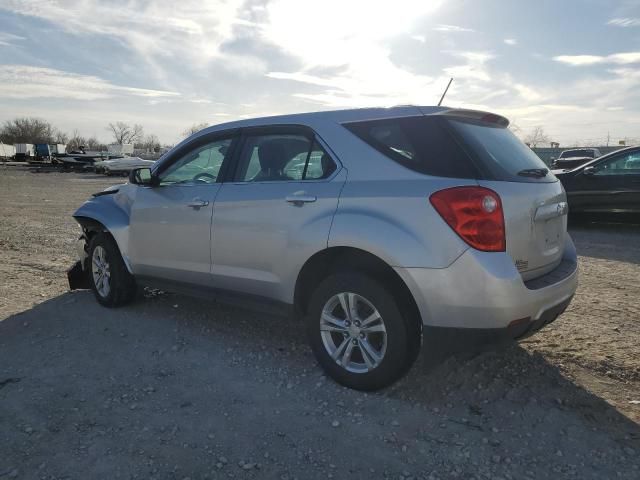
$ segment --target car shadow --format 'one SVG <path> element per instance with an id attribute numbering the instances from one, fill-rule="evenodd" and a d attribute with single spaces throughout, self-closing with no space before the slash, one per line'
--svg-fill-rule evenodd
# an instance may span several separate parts
<path id="1" fill-rule="evenodd" d="M 579 255 L 584 256 L 618 261 L 636 264 L 640 264 L 640 218 L 626 216 L 592 217 L 582 216 L 570 219 L 569 232 L 574 241 Z"/>
<path id="2" fill-rule="evenodd" d="M 450 467 L 461 478 L 469 478 L 490 464 L 492 473 L 519 477 L 513 465 L 526 459 L 531 478 L 556 478 L 568 468 L 581 479 L 598 471 L 604 479 L 623 471 L 621 478 L 635 478 L 640 440 L 640 427 L 610 405 L 567 379 L 541 355 L 531 354 L 514 344 L 503 350 L 447 359 L 440 366 L 427 368 L 419 361 L 406 378 L 386 390 L 368 394 L 343 388 L 324 377 L 307 346 L 302 323 L 150 290 L 146 297 L 123 309 L 107 309 L 97 305 L 89 291 L 66 293 L 0 322 L 0 419 L 3 440 L 0 444 L 0 468 L 18 465 L 28 475 L 75 476 L 80 472 L 88 478 L 113 478 L 113 472 L 135 472 L 142 477 L 200 478 L 227 467 L 261 478 L 326 478 L 333 468 L 344 469 L 335 478 L 377 478 L 372 472 L 421 476 Z"/>

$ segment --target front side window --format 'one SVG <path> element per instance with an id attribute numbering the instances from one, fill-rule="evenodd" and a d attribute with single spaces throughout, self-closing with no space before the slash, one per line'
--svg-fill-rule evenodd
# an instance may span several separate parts
<path id="1" fill-rule="evenodd" d="M 634 152 L 615 157 L 597 166 L 594 174 L 606 176 L 611 175 L 640 175 L 640 152 Z"/>
<path id="2" fill-rule="evenodd" d="M 232 139 L 228 138 L 214 141 L 201 146 L 194 149 L 185 154 L 159 175 L 160 185 L 187 184 L 198 184 L 215 183 L 220 172 L 221 166 L 231 147 Z"/>
<path id="3" fill-rule="evenodd" d="M 331 158 L 314 139 L 300 134 L 269 134 L 265 135 L 251 135 L 247 136 L 239 157 L 238 168 L 233 181 L 242 182 L 296 181 L 305 180 L 315 180 L 327 178 L 335 171 L 336 166 Z"/>

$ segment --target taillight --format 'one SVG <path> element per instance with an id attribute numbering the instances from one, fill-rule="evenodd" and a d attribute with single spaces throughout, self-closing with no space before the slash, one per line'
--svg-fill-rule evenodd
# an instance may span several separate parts
<path id="1" fill-rule="evenodd" d="M 445 221 L 465 242 L 477 250 L 492 252 L 505 251 L 506 247 L 504 218 L 500 196 L 495 192 L 486 188 L 475 186 L 452 187 L 433 193 L 430 197 L 430 202 Z"/>

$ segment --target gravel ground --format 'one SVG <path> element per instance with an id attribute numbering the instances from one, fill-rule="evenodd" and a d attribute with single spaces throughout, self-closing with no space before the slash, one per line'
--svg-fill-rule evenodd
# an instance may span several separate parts
<path id="1" fill-rule="evenodd" d="M 433 369 L 419 362 L 405 379 L 383 392 L 368 395 L 339 387 L 323 376 L 306 345 L 301 324 L 212 303 L 203 303 L 181 296 L 148 292 L 137 303 L 119 310 L 103 309 L 87 291 L 67 292 L 65 270 L 72 261 L 77 227 L 69 215 L 88 195 L 118 181 L 89 174 L 33 173 L 22 167 L 0 167 L 0 478 L 153 478 L 160 479 L 245 478 L 304 479 L 311 478 L 476 479 L 640 478 L 640 401 L 640 281 L 640 227 L 584 223 L 570 228 L 580 253 L 581 284 L 572 306 L 559 320 L 526 342 L 498 351 L 451 358 Z"/>

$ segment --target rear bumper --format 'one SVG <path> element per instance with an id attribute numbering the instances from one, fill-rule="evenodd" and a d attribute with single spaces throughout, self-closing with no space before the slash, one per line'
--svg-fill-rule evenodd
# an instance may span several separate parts
<path id="1" fill-rule="evenodd" d="M 477 332 L 468 332 L 474 336 L 482 330 L 489 330 L 491 335 L 519 338 L 527 335 L 553 320 L 568 306 L 577 288 L 578 278 L 576 250 L 568 235 L 562 261 L 557 268 L 542 277 L 527 282 L 523 281 L 511 258 L 506 253 L 490 253 L 469 249 L 451 265 L 444 269 L 394 268 L 410 289 L 421 313 L 423 323 L 426 327 L 456 329 L 471 329 Z"/>

